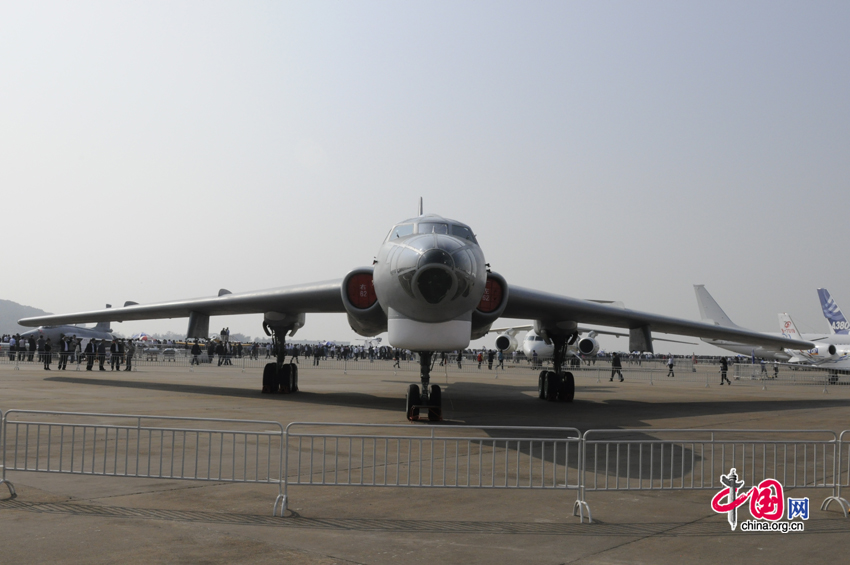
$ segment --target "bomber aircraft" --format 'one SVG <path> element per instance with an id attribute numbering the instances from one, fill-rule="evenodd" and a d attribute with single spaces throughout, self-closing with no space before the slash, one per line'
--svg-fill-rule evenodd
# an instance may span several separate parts
<path id="1" fill-rule="evenodd" d="M 436 215 L 424 215 L 420 199 L 419 215 L 394 225 L 380 247 L 372 266 L 353 269 L 341 279 L 235 294 L 222 289 L 218 296 L 141 305 L 130 302 L 119 308 L 20 319 L 21 325 L 137 320 L 188 317 L 187 337 L 207 337 L 211 315 L 264 313 L 264 328 L 277 344 L 278 358 L 263 369 L 264 392 L 296 392 L 298 388 L 297 371 L 285 362 L 284 340 L 304 325 L 306 313 L 346 313 L 352 330 L 368 338 L 387 331 L 389 345 L 418 352 L 421 388 L 414 383 L 408 386 L 406 407 L 407 419 L 418 419 L 420 408 L 428 411 L 429 420 L 441 420 L 441 392 L 439 386 L 429 384 L 434 353 L 465 349 L 471 341 L 484 336 L 499 317 L 536 321 L 534 330 L 554 343 L 554 369 L 538 376 L 547 400 L 573 401 L 575 390 L 573 375 L 562 370 L 568 347 L 576 341 L 578 322 L 629 329 L 630 351 L 652 351 L 652 331 L 742 342 L 778 349 L 790 347 L 809 349 L 811 343 L 751 331 L 647 313 L 510 285 L 506 278 L 490 269 L 470 225 Z"/>

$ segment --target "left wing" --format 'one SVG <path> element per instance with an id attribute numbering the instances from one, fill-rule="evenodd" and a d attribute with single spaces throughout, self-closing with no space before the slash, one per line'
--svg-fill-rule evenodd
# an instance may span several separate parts
<path id="1" fill-rule="evenodd" d="M 194 314 L 206 316 L 277 312 L 290 314 L 313 313 L 338 313 L 345 312 L 342 296 L 342 279 L 235 294 L 224 292 L 218 296 L 141 305 L 131 303 L 121 308 L 111 308 L 67 314 L 42 316 L 21 319 L 18 323 L 25 326 L 53 325 L 73 323 L 86 323 L 108 321 L 123 321 L 189 317 Z"/>
<path id="2" fill-rule="evenodd" d="M 633 329 L 645 328 L 649 331 L 705 338 L 726 340 L 781 349 L 789 348 L 808 349 L 814 345 L 807 342 L 769 335 L 740 328 L 730 328 L 699 322 L 642 312 L 575 298 L 561 296 L 511 285 L 509 289 L 507 303 L 501 316 L 510 318 L 533 319 L 556 326 L 559 322 L 570 321 Z"/>

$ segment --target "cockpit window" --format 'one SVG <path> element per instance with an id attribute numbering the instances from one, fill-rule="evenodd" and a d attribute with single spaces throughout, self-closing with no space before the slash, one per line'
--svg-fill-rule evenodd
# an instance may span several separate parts
<path id="1" fill-rule="evenodd" d="M 403 224 L 394 227 L 389 236 L 388 239 L 391 240 L 413 234 L 413 224 Z"/>
<path id="2" fill-rule="evenodd" d="M 444 223 L 422 222 L 418 224 L 418 233 L 421 234 L 448 234 L 448 225 Z"/>
<path id="3" fill-rule="evenodd" d="M 470 229 L 464 226 L 457 225 L 453 224 L 451 227 L 451 234 L 459 238 L 463 239 L 477 243 L 473 233 Z"/>

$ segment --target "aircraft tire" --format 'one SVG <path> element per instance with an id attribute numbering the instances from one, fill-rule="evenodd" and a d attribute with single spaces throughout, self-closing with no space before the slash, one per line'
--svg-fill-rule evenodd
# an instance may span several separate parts
<path id="1" fill-rule="evenodd" d="M 291 379 L 291 371 L 289 365 L 283 365 L 278 373 L 279 391 L 282 394 L 288 394 L 292 392 Z"/>
<path id="2" fill-rule="evenodd" d="M 273 388 L 277 382 L 277 367 L 276 363 L 267 363 L 264 367 L 262 385 L 262 394 L 268 394 L 276 392 L 277 390 Z"/>
<path id="3" fill-rule="evenodd" d="M 546 380 L 548 371 L 541 371 L 539 375 L 538 384 L 538 397 L 541 399 L 545 399 L 546 395 L 545 396 L 546 386 Z"/>
<path id="4" fill-rule="evenodd" d="M 299 390 L 298 383 L 298 365 L 289 364 L 290 369 L 291 389 L 290 391 L 294 393 Z"/>
<path id="5" fill-rule="evenodd" d="M 550 370 L 546 376 L 545 382 L 546 386 L 545 395 L 546 400 L 551 402 L 557 400 L 560 387 L 561 387 L 561 380 L 560 376 Z"/>
<path id="6" fill-rule="evenodd" d="M 441 390 L 439 385 L 431 385 L 430 390 L 429 404 L 428 417 L 429 421 L 440 421 L 442 418 Z"/>
<path id="7" fill-rule="evenodd" d="M 421 398 L 419 386 L 415 384 L 411 384 L 408 388 L 406 399 L 406 414 L 409 421 L 419 416 L 419 409 L 413 406 L 421 404 Z"/>
<path id="8" fill-rule="evenodd" d="M 559 400 L 563 402 L 571 402 L 574 400 L 575 392 L 575 382 L 573 374 L 571 372 L 567 372 L 562 375 L 562 381 L 559 393 Z"/>

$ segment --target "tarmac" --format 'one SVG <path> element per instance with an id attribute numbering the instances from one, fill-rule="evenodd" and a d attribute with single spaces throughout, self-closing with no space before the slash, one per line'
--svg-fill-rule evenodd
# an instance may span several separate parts
<path id="1" fill-rule="evenodd" d="M 802 533 L 752 533 L 730 530 L 725 517 L 710 508 L 711 491 L 640 491 L 587 493 L 595 521 L 582 524 L 573 514 L 574 491 L 370 488 L 366 487 L 290 487 L 290 510 L 284 518 L 270 516 L 277 487 L 268 485 L 8 472 L 18 494 L 12 500 L 0 486 L 1 563 L 370 563 L 725 563 L 842 563 L 850 556 L 850 522 L 834 504 L 827 512 L 819 509 L 827 491 L 811 489 L 786 490 L 786 496 L 811 497 L 811 515 Z M 758 386 L 738 382 L 720 388 L 716 368 L 707 368 L 704 380 L 657 379 L 652 383 L 631 379 L 626 366 L 624 383 L 589 377 L 578 378 L 574 403 L 545 402 L 537 398 L 537 373 L 526 371 L 434 374 L 434 381 L 443 387 L 444 421 L 453 424 L 523 426 L 567 426 L 586 429 L 821 429 L 838 431 L 850 428 L 850 386 L 822 387 L 782 385 Z M 406 386 L 419 378 L 412 371 L 348 371 L 302 367 L 298 394 L 260 395 L 261 370 L 208 366 L 193 370 L 171 366 L 144 367 L 134 372 L 43 371 L 38 365 L 24 364 L 20 370 L 0 364 L 0 408 L 268 420 L 286 424 L 293 421 L 383 423 L 407 426 L 440 426 L 425 422 L 407 423 L 403 414 Z"/>

